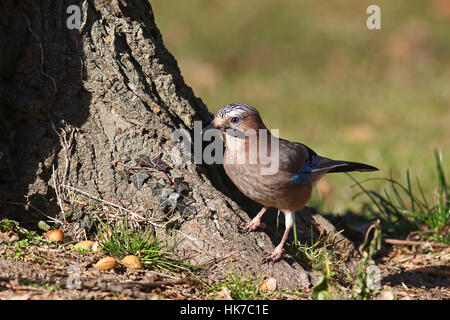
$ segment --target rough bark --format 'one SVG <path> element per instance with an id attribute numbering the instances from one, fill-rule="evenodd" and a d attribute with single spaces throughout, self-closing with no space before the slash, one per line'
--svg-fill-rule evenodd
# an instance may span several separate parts
<path id="1" fill-rule="evenodd" d="M 122 173 L 123 169 L 118 163 L 135 164 L 134 160 L 143 154 L 160 158 L 170 166 L 169 175 L 173 178 L 181 175 L 190 187 L 197 211 L 193 216 L 179 218 L 179 230 L 188 236 L 181 244 L 180 249 L 192 263 L 210 265 L 209 274 L 221 276 L 231 262 L 235 271 L 260 273 L 277 278 L 281 289 L 310 285 L 311 276 L 289 255 L 272 266 L 260 263 L 264 253 L 272 250 L 279 239 L 275 228 L 276 210 L 268 214 L 265 220 L 268 226 L 266 232 L 241 233 L 238 225 L 256 214 L 260 206 L 245 198 L 228 179 L 220 165 L 211 166 L 174 163 L 172 151 L 177 143 L 170 138 L 174 130 L 182 128 L 193 134 L 193 121 L 200 120 L 205 124 L 213 118 L 203 103 L 184 82 L 176 60 L 165 48 L 148 1 L 105 1 L 95 0 L 76 2 L 71 1 L 31 0 L 16 1 L 4 0 L 1 5 L 3 18 L 0 33 L 1 43 L 1 127 L 0 150 L 4 154 L 0 160 L 1 214 L 25 221 L 43 219 L 35 208 L 49 215 L 58 215 L 57 191 L 62 192 L 64 185 L 72 186 L 93 196 L 112 202 L 153 221 L 162 219 L 156 198 L 147 183 L 138 191 Z M 300 239 L 308 242 L 315 227 L 334 232 L 334 228 L 317 215 L 306 212 L 297 218 Z M 66 26 L 66 7 L 77 3 L 82 9 L 82 24 L 80 29 L 69 30 Z M 283 230 L 283 217 L 278 230 Z M 25 202 L 28 206 L 17 205 Z"/>

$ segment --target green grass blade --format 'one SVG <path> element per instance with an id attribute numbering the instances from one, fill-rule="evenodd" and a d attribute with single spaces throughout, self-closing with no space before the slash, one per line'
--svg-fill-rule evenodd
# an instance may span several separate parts
<path id="1" fill-rule="evenodd" d="M 423 201 L 424 206 L 423 206 L 426 212 L 429 213 L 431 212 L 430 207 L 427 201 L 422 188 L 420 182 L 418 178 L 416 180 L 420 193 L 421 196 Z"/>
<path id="2" fill-rule="evenodd" d="M 438 192 L 446 194 L 445 195 L 447 199 L 447 194 L 448 192 L 446 180 L 443 168 L 442 152 L 439 152 L 435 151 L 436 169 L 437 167 L 438 177 Z"/>
<path id="3" fill-rule="evenodd" d="M 414 212 L 415 210 L 415 203 L 413 194 L 411 181 L 410 178 L 409 170 L 408 168 L 406 173 L 407 179 L 407 193 L 410 199 L 410 202 L 411 208 Z"/>
<path id="4" fill-rule="evenodd" d="M 380 206 L 376 200 L 372 197 L 371 192 L 370 192 L 363 187 L 361 183 L 356 180 L 351 174 L 347 173 L 345 174 L 350 177 L 355 183 L 356 184 L 350 187 L 354 188 L 352 187 L 357 186 L 362 190 L 363 193 L 367 195 L 372 202 L 378 209 L 380 213 L 385 213 L 382 206 Z M 373 180 L 377 178 L 372 178 L 374 179 L 366 179 L 365 181 Z"/>
<path id="5" fill-rule="evenodd" d="M 399 204 L 400 208 L 406 208 L 406 206 L 404 202 L 397 189 L 396 184 L 391 182 L 391 187 L 393 191 L 393 192 L 398 204 Z M 392 173 L 391 171 L 390 174 L 390 179 L 393 180 Z"/>
<path id="6" fill-rule="evenodd" d="M 359 184 L 360 184 L 371 181 L 383 181 L 395 184 L 397 186 L 404 192 L 409 195 L 412 200 L 415 203 L 422 208 L 426 206 L 426 204 L 421 202 L 421 200 L 414 196 L 413 192 L 409 189 L 397 181 L 387 178 L 369 178 L 359 182 Z M 356 184 L 351 186 L 352 187 L 356 186 Z"/>

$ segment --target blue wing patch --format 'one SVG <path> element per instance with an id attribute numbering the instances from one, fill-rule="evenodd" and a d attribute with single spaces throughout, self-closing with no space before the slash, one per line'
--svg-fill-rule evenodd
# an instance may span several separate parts
<path id="1" fill-rule="evenodd" d="M 312 167 L 308 166 L 309 165 L 305 165 L 296 173 L 291 173 L 290 175 L 291 181 L 292 181 L 294 185 L 300 186 L 304 185 L 308 183 L 312 180 Z"/>

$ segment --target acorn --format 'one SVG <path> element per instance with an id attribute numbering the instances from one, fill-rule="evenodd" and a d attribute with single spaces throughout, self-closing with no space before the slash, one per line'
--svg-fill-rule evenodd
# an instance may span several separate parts
<path id="1" fill-rule="evenodd" d="M 114 268 L 117 264 L 117 262 L 115 258 L 111 257 L 108 256 L 99 260 L 94 266 L 94 267 L 103 271 L 106 271 Z"/>
<path id="2" fill-rule="evenodd" d="M 45 237 L 54 242 L 63 242 L 64 238 L 64 233 L 59 229 L 56 229 L 49 231 L 43 235 L 45 235 Z"/>
<path id="3" fill-rule="evenodd" d="M 121 261 L 123 265 L 124 265 L 128 268 L 135 269 L 142 269 L 142 266 L 140 261 L 138 257 L 134 255 L 129 255 L 125 257 Z"/>

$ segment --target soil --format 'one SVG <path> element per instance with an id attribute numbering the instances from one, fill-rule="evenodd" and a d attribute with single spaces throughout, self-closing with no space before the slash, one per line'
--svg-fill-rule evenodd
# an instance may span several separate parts
<path id="1" fill-rule="evenodd" d="M 29 300 L 121 300 L 136 299 L 140 300 L 153 299 L 217 299 L 217 293 L 208 293 L 201 281 L 212 283 L 200 273 L 195 276 L 188 274 L 173 274 L 151 270 L 133 270 L 120 265 L 112 270 L 102 271 L 94 267 L 95 263 L 106 254 L 100 252 L 82 253 L 61 245 L 47 247 L 35 245 L 30 245 L 21 251 L 26 253 L 16 257 L 13 242 L 0 244 L 0 299 Z M 389 248 L 385 247 L 384 254 L 375 261 L 381 272 L 381 280 L 382 292 L 372 299 L 425 300 L 450 300 L 450 248 L 423 247 L 414 249 L 404 246 L 394 246 Z M 275 297 L 284 299 L 311 299 L 311 288 L 299 287 L 300 295 L 284 294 Z"/>
<path id="2" fill-rule="evenodd" d="M 382 284 L 394 288 L 393 293 L 400 299 L 426 300 L 435 299 L 450 299 L 450 248 L 419 248 L 411 249 L 411 247 L 401 246 L 394 246 L 388 255 L 378 259 L 377 263 L 381 270 L 382 280 Z"/>
<path id="3" fill-rule="evenodd" d="M 92 266 L 105 254 L 99 253 L 84 254 L 65 248 L 43 248 L 32 245 L 27 248 L 27 255 L 22 259 L 10 257 L 14 250 L 8 248 L 4 245 L 0 245 L 0 299 L 29 300 L 51 300 L 58 299 L 69 300 L 73 299 L 82 300 L 137 299 L 143 300 L 148 299 L 200 299 L 198 287 L 190 278 L 174 276 L 170 274 L 147 270 L 135 270 L 120 266 L 108 271 L 102 271 Z"/>

